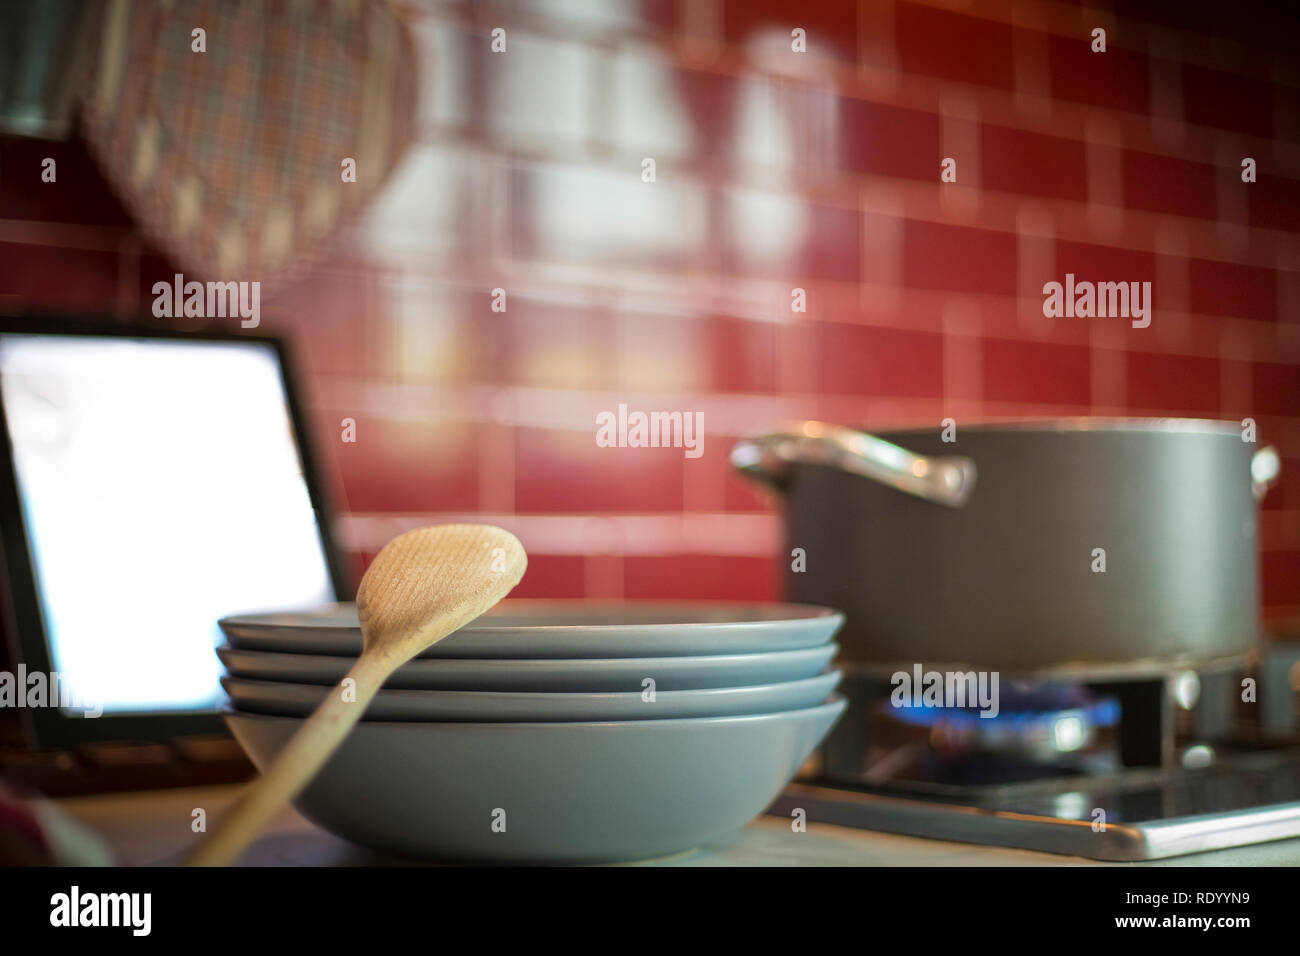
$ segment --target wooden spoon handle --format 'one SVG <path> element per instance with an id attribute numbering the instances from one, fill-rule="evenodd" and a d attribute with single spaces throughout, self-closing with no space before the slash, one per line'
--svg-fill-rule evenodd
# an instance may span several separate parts
<path id="1" fill-rule="evenodd" d="M 328 759 L 351 728 L 357 723 L 371 700 L 396 667 L 387 654 L 363 653 L 340 683 L 304 722 L 263 774 L 250 784 L 234 806 L 186 861 L 188 866 L 221 866 L 234 862 L 258 835 L 272 816 L 301 791 Z M 344 696 L 344 684 L 349 678 L 355 681 L 355 695 Z"/>

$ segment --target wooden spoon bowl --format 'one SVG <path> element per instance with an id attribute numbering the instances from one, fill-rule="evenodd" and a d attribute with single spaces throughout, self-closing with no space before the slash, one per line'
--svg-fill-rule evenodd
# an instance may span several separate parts
<path id="1" fill-rule="evenodd" d="M 390 541 L 369 566 L 358 589 L 357 602 L 363 637 L 363 651 L 339 685 L 303 723 L 270 767 L 252 784 L 229 813 L 187 861 L 187 865 L 224 865 L 235 861 L 278 810 L 300 793 L 333 753 L 393 671 L 436 642 L 483 614 L 509 593 L 522 577 L 528 563 L 523 547 L 511 533 L 491 525 L 453 524 L 414 529 Z"/>

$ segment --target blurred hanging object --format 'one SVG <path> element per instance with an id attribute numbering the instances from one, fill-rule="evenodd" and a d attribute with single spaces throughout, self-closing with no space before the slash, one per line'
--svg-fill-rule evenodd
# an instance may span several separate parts
<path id="1" fill-rule="evenodd" d="M 92 0 L 45 0 L 39 3 L 0 2 L 0 132 L 51 139 L 63 139 L 69 131 L 75 114 L 76 98 L 87 57 L 94 43 L 95 25 L 102 10 L 101 4 Z"/>
<path id="2" fill-rule="evenodd" d="M 83 108 L 84 134 L 112 182 L 143 226 L 189 278 L 284 283 L 304 271 L 380 190 L 414 136 L 417 84 L 416 50 L 409 30 L 386 0 L 300 0 L 288 3 L 224 0 L 172 3 L 161 0 L 108 0 L 93 65 L 85 84 Z"/>

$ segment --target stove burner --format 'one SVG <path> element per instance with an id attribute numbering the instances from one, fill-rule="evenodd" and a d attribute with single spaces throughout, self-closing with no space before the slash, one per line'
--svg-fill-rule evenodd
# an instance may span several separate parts
<path id="1" fill-rule="evenodd" d="M 867 741 L 863 754 L 862 778 L 871 782 L 941 780 L 995 783 L 1078 771 L 1084 762 L 1099 770 L 1098 760 L 1106 760 L 1110 769 L 1117 763 L 1114 729 L 1120 720 L 1121 706 L 1114 696 L 1096 694 L 1081 686 L 1061 683 L 1030 684 L 1017 681 L 1002 688 L 992 713 L 983 706 L 953 707 L 934 705 L 899 706 L 894 696 L 873 703 L 863 718 L 861 709 L 851 706 L 845 720 L 863 720 Z"/>
<path id="2" fill-rule="evenodd" d="M 935 838 L 1020 847 L 1108 860 L 1142 860 L 1300 836 L 1300 735 L 1272 738 L 1239 717 L 1241 673 L 1231 669 L 1199 671 L 1197 697 L 1177 693 L 1188 681 L 1184 666 L 1160 675 L 1102 676 L 1074 683 L 1057 678 L 1005 683 L 997 717 L 980 717 L 980 708 L 891 707 L 889 678 L 877 673 L 852 675 L 841 688 L 850 706 L 821 751 L 821 777 L 792 788 L 771 812 L 804 807 L 809 819 Z"/>
<path id="3" fill-rule="evenodd" d="M 1118 700 L 1110 696 L 1098 696 L 1077 685 L 1055 684 L 1030 685 L 1017 682 L 1006 688 L 1000 695 L 998 712 L 991 716 L 978 707 L 951 708 L 939 706 L 897 707 L 890 701 L 881 702 L 880 709 L 885 716 L 900 723 L 928 729 L 931 747 L 948 756 L 970 753 L 1013 755 L 1043 761 L 1089 748 L 1097 739 L 1099 729 L 1117 726 L 1121 711 Z"/>

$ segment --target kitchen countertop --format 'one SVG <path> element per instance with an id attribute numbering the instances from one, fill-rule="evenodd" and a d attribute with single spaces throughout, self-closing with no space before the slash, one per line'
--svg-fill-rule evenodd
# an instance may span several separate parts
<path id="1" fill-rule="evenodd" d="M 651 861 L 650 865 L 677 866 L 1140 866 L 1300 866 L 1300 838 L 1137 864 L 1114 864 L 1038 852 L 946 842 L 812 823 L 801 833 L 793 832 L 787 820 L 762 816 L 738 833 L 668 859 Z M 194 808 L 203 808 L 211 825 L 227 808 L 241 789 L 238 785 L 121 793 L 55 800 L 56 805 L 106 840 L 119 863 L 126 865 L 169 865 L 177 863 L 196 839 L 190 827 Z M 250 850 L 243 862 L 250 865 L 354 866 L 359 865 L 410 865 L 357 847 L 319 829 L 290 808 L 276 817 L 266 833 Z"/>

